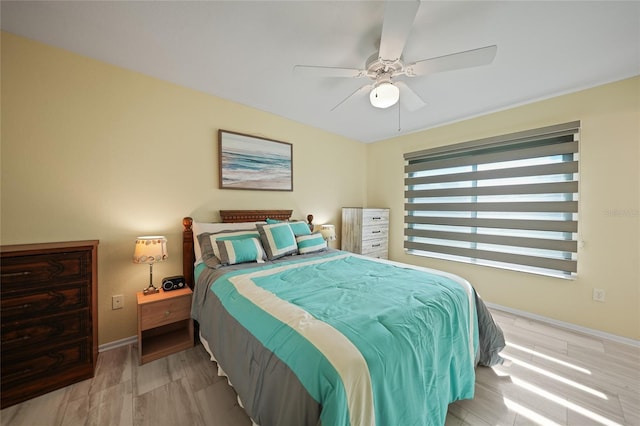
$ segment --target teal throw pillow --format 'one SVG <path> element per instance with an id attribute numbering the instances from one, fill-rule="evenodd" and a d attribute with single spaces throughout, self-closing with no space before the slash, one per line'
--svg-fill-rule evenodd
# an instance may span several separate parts
<path id="1" fill-rule="evenodd" d="M 313 233 L 315 234 L 304 235 L 296 237 L 298 248 L 300 254 L 306 254 L 316 252 L 323 251 L 327 249 L 327 242 L 320 233 Z"/>
<path id="2" fill-rule="evenodd" d="M 296 237 L 303 235 L 310 235 L 311 231 L 308 224 L 300 221 L 296 222 L 289 222 L 289 224 L 293 232 Z"/>
<path id="3" fill-rule="evenodd" d="M 268 259 L 272 260 L 291 254 L 297 253 L 298 249 L 296 242 L 294 233 L 288 223 L 282 222 L 283 223 L 261 225 L 261 224 L 257 225 L 259 234 Z"/>
<path id="4" fill-rule="evenodd" d="M 238 239 L 220 240 L 216 241 L 217 246 L 220 254 L 220 260 L 223 264 L 227 264 L 231 265 L 240 263 L 253 262 L 263 263 L 264 261 L 265 254 L 259 239 L 257 238 L 246 238 L 244 239 Z"/>

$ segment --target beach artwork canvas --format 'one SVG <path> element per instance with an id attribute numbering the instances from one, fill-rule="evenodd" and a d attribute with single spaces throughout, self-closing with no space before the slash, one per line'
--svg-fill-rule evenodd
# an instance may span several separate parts
<path id="1" fill-rule="evenodd" d="M 239 189 L 293 191 L 292 168 L 292 144 L 233 132 L 219 130 L 218 134 L 219 144 L 219 173 L 221 189 Z"/>

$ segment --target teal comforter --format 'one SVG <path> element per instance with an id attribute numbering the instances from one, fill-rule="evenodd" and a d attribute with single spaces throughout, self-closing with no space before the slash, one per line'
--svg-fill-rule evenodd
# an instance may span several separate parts
<path id="1" fill-rule="evenodd" d="M 227 273 L 210 286 L 224 308 L 266 348 L 293 371 L 304 388 L 321 407 L 320 420 L 325 425 L 443 425 L 449 402 L 474 397 L 475 357 L 478 346 L 478 327 L 473 289 L 466 281 L 424 272 L 415 268 L 390 265 L 341 252 Z"/>

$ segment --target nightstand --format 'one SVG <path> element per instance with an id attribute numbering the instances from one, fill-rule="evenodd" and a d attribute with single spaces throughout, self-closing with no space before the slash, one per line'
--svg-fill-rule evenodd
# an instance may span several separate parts
<path id="1" fill-rule="evenodd" d="M 192 347 L 194 343 L 193 330 L 193 322 L 190 317 L 192 293 L 191 289 L 185 288 L 166 292 L 162 290 L 156 294 L 145 295 L 141 292 L 137 292 L 138 326 L 138 349 L 140 365 L 185 349 Z"/>

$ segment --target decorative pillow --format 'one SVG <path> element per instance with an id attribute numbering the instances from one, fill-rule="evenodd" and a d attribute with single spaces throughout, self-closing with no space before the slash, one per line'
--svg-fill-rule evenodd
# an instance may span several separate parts
<path id="1" fill-rule="evenodd" d="M 258 231 L 260 234 L 260 238 L 269 260 L 273 260 L 287 255 L 297 253 L 298 249 L 296 242 L 294 233 L 288 223 L 282 222 L 283 223 L 261 225 L 257 225 Z"/>
<path id="2" fill-rule="evenodd" d="M 217 233 L 204 233 L 197 236 L 202 253 L 202 260 L 209 268 L 217 268 L 221 266 L 219 249 L 216 243 L 219 240 L 240 240 L 250 238 L 259 238 L 260 234 L 255 230 L 235 230 L 221 231 Z"/>
<path id="3" fill-rule="evenodd" d="M 217 247 L 220 254 L 220 263 L 231 265 L 241 263 L 251 262 L 264 263 L 265 254 L 259 239 L 256 237 L 250 237 L 252 238 L 223 240 L 219 239 L 216 242 Z"/>
<path id="4" fill-rule="evenodd" d="M 214 222 L 216 223 L 206 222 L 193 222 L 192 227 L 194 238 L 194 245 L 195 263 L 196 265 L 202 262 L 202 252 L 199 241 L 198 236 L 203 233 L 218 233 L 222 231 L 228 231 L 247 230 L 249 229 L 256 230 L 256 222 L 226 223 Z"/>
<path id="5" fill-rule="evenodd" d="M 327 249 L 327 242 L 320 233 L 313 233 L 313 234 L 298 236 L 297 235 L 296 240 L 298 247 L 299 253 L 304 254 L 316 252 L 323 251 Z"/>
<path id="6" fill-rule="evenodd" d="M 310 235 L 311 231 L 308 224 L 301 221 L 298 221 L 294 222 L 289 222 L 289 224 L 293 232 L 296 237 L 303 235 Z"/>
<path id="7" fill-rule="evenodd" d="M 307 235 L 311 234 L 311 229 L 310 231 L 309 225 L 301 221 L 291 221 L 293 222 L 286 221 L 290 225 L 293 232 L 295 236 L 303 235 Z M 284 221 L 267 218 L 265 223 L 270 224 L 285 223 Z"/>

